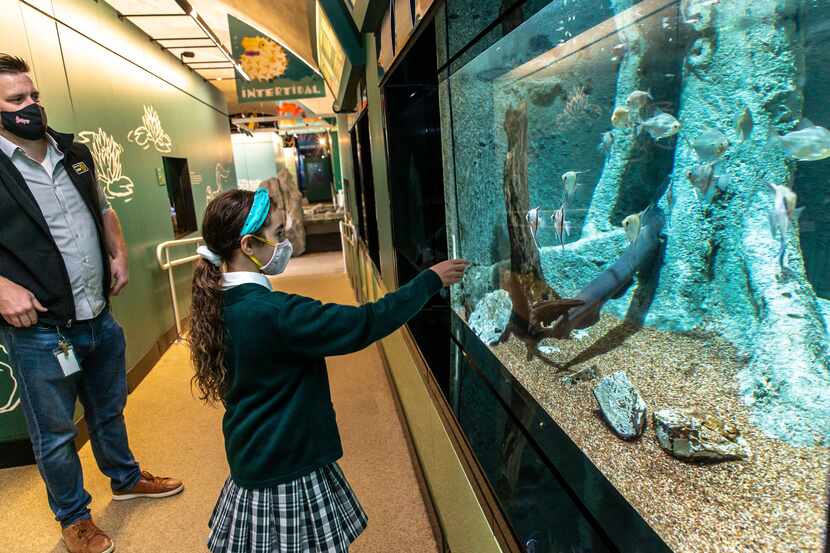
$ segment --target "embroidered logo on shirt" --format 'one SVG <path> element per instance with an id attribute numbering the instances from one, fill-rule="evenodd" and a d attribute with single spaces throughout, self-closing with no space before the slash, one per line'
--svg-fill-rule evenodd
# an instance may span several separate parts
<path id="1" fill-rule="evenodd" d="M 74 164 L 73 163 L 72 167 L 78 175 L 80 175 L 88 172 L 89 170 L 87 166 L 84 162 L 79 162 Z"/>

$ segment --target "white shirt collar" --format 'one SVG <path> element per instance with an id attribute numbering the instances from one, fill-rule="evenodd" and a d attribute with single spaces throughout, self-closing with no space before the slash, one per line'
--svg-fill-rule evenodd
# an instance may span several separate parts
<path id="1" fill-rule="evenodd" d="M 0 149 L 7 157 L 11 159 L 16 151 L 19 149 L 23 152 L 22 148 L 5 137 L 0 134 Z M 47 133 L 46 137 L 48 145 L 53 147 L 56 154 L 63 158 L 63 156 L 57 143 L 53 137 Z"/>
<path id="2" fill-rule="evenodd" d="M 223 290 L 228 290 L 237 286 L 250 283 L 260 285 L 266 288 L 270 291 L 274 291 L 267 276 L 261 273 L 251 272 L 227 272 L 223 274 L 223 281 L 222 286 Z"/>

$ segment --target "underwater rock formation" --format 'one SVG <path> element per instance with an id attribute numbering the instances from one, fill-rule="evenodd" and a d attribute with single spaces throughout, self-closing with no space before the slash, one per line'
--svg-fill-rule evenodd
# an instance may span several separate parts
<path id="1" fill-rule="evenodd" d="M 475 310 L 469 320 L 469 324 L 474 333 L 487 345 L 493 345 L 497 343 L 508 324 L 512 310 L 512 305 L 509 294 L 503 290 L 497 290 L 485 295 L 483 299 L 478 303 Z"/>
<path id="2" fill-rule="evenodd" d="M 612 229 L 611 216 L 617 201 L 624 175 L 629 169 L 633 159 L 637 156 L 636 137 L 632 129 L 618 129 L 613 131 L 613 141 L 608 150 L 600 177 L 594 189 L 582 233 L 582 237 Z M 649 43 L 645 40 L 640 25 L 631 25 L 632 14 L 622 15 L 638 2 L 634 0 L 610 0 L 616 14 L 615 21 L 621 41 L 619 51 L 621 58 L 617 76 L 617 83 L 615 95 L 615 105 L 623 106 L 631 93 L 641 88 L 643 54 Z"/>
<path id="3" fill-rule="evenodd" d="M 647 407 L 639 393 L 629 380 L 625 372 L 619 371 L 604 378 L 596 387 L 593 392 L 602 413 L 604 419 L 615 433 L 624 439 L 633 439 L 641 436 L 645 428 Z"/>
<path id="4" fill-rule="evenodd" d="M 747 460 L 751 455 L 751 451 L 746 441 L 735 426 L 710 415 L 692 411 L 686 412 L 673 409 L 663 409 L 654 413 L 653 418 L 657 437 L 661 447 L 680 459 L 691 460 L 723 461 L 730 460 Z"/>
<path id="5" fill-rule="evenodd" d="M 289 171 L 283 168 L 279 171 L 278 175 L 260 183 L 260 188 L 267 188 L 272 199 L 286 212 L 285 235 L 292 245 L 293 250 L 292 257 L 297 257 L 306 252 L 306 233 L 302 205 L 303 197 L 294 178 Z"/>
<path id="6" fill-rule="evenodd" d="M 790 229 L 786 240 L 789 256 L 782 275 L 779 270 L 777 256 L 779 249 L 766 217 L 773 200 L 768 184 L 788 184 L 796 164 L 766 141 L 769 134 L 791 131 L 800 118 L 804 74 L 803 39 L 796 24 L 802 0 L 736 0 L 729 2 L 695 3 L 694 26 L 698 36 L 686 56 L 678 118 L 683 122 L 682 139 L 677 144 L 672 178 L 673 202 L 664 197 L 659 204 L 669 211 L 668 240 L 659 285 L 645 323 L 669 330 L 684 331 L 703 328 L 716 331 L 751 356 L 748 366 L 738 375 L 742 400 L 752 407 L 753 419 L 765 432 L 796 445 L 830 444 L 830 358 L 828 335 L 817 307 L 816 296 L 806 276 L 796 227 Z M 728 175 L 730 184 L 717 192 L 710 203 L 701 201 L 686 175 L 702 161 L 689 142 L 712 128 L 726 135 L 731 143 L 717 164 Z M 753 135 L 741 143 L 733 122 L 748 107 L 754 122 Z M 752 13 L 751 25 L 745 22 L 746 13 Z"/>

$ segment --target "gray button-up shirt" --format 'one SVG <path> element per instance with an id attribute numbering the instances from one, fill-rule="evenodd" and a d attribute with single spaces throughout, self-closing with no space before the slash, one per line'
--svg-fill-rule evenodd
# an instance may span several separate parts
<path id="1" fill-rule="evenodd" d="M 47 134 L 48 147 L 45 159 L 40 163 L 29 157 L 24 150 L 0 135 L 0 150 L 11 160 L 22 176 L 36 200 L 66 266 L 72 290 L 77 320 L 86 320 L 94 318 L 104 310 L 106 303 L 103 287 L 103 271 L 111 268 L 103 266 L 98 235 L 94 220 L 78 190 L 74 186 L 61 163 L 63 156 L 53 138 Z M 98 190 L 103 213 L 112 208 L 99 185 Z"/>

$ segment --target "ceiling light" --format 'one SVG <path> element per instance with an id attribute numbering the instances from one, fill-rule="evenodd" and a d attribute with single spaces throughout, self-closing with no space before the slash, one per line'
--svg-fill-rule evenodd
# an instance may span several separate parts
<path id="1" fill-rule="evenodd" d="M 251 79 L 242 68 L 240 64 L 234 59 L 232 55 L 222 43 L 218 37 L 199 15 L 195 9 L 191 6 L 187 0 L 175 0 L 179 6 L 196 24 L 216 46 L 234 67 L 234 68 L 245 80 L 250 81 Z"/>

